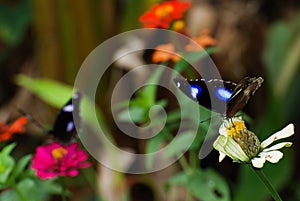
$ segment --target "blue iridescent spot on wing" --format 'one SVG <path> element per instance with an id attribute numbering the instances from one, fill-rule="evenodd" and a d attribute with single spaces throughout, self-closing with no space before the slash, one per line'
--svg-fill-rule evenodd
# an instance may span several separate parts
<path id="1" fill-rule="evenodd" d="M 221 100 L 223 100 L 227 102 L 231 97 L 233 93 L 231 93 L 233 92 L 225 88 L 219 88 L 217 89 L 216 90 L 216 96 Z"/>
<path id="2" fill-rule="evenodd" d="M 191 86 L 190 91 L 191 96 L 195 99 L 197 99 L 198 95 L 202 92 L 202 88 L 201 87 L 196 85 L 190 84 L 190 88 Z"/>

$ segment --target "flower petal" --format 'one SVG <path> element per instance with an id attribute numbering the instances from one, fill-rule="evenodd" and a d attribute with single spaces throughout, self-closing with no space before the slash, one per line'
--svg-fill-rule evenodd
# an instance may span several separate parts
<path id="1" fill-rule="evenodd" d="M 213 145 L 213 147 L 221 153 L 222 153 L 228 156 L 234 160 L 235 161 L 241 161 L 245 162 L 249 161 L 249 158 L 244 152 L 241 148 L 232 138 L 224 136 L 225 135 L 220 135 L 216 140 Z M 220 156 L 224 158 L 223 155 Z M 220 161 L 220 158 L 219 159 Z"/>
<path id="2" fill-rule="evenodd" d="M 290 142 L 281 142 L 283 143 L 279 143 L 277 144 L 272 146 L 272 147 L 264 149 L 263 151 L 266 152 L 268 152 L 280 149 L 284 147 L 291 147 L 292 143 Z"/>
<path id="3" fill-rule="evenodd" d="M 221 162 L 226 156 L 227 155 L 222 152 L 219 152 L 219 162 Z"/>
<path id="4" fill-rule="evenodd" d="M 281 139 L 289 137 L 294 134 L 294 125 L 292 124 L 287 125 L 286 127 L 279 131 L 274 134 L 265 140 L 261 143 L 261 148 L 263 149 L 265 148 L 275 141 Z"/>
<path id="5" fill-rule="evenodd" d="M 267 160 L 263 157 L 256 157 L 252 159 L 251 162 L 254 167 L 258 168 L 262 168 L 264 164 L 266 161 Z"/>
<path id="6" fill-rule="evenodd" d="M 283 153 L 279 151 L 275 150 L 277 151 L 263 152 L 262 153 L 261 151 L 260 156 L 265 158 L 268 161 L 272 163 L 276 163 L 283 157 Z"/>

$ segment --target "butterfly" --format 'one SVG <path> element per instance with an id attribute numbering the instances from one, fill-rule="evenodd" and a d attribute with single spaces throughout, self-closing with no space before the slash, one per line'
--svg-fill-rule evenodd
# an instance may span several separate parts
<path id="1" fill-rule="evenodd" d="M 17 133 L 23 133 L 24 131 L 24 127 L 26 124 L 28 120 L 26 116 L 22 116 L 18 118 L 13 122 L 9 124 L 6 124 L 2 122 L 0 122 L 0 142 L 6 141 L 10 139 L 12 136 L 13 135 Z"/>
<path id="2" fill-rule="evenodd" d="M 187 80 L 180 78 L 174 78 L 174 81 L 177 87 L 186 95 L 195 101 L 199 104 L 205 107 L 221 114 L 225 117 L 228 118 L 234 117 L 239 110 L 243 109 L 250 99 L 260 87 L 263 83 L 264 79 L 260 77 L 245 77 L 237 84 L 233 82 L 216 79 L 207 80 L 203 79 L 195 80 Z M 212 102 L 214 103 L 212 108 Z"/>
<path id="3" fill-rule="evenodd" d="M 81 93 L 77 92 L 75 93 L 74 93 L 71 99 L 62 107 L 57 115 L 52 128 L 48 133 L 54 137 L 56 139 L 64 143 L 70 142 L 76 134 L 75 121 L 73 117 L 74 114 L 74 117 L 79 119 L 80 118 L 79 113 L 79 106 L 81 98 Z"/>

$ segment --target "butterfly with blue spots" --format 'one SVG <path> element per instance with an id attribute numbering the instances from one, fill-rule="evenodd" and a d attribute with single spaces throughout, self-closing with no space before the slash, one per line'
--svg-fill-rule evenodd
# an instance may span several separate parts
<path id="1" fill-rule="evenodd" d="M 75 124 L 73 116 L 74 113 L 75 117 L 79 119 L 79 106 L 81 98 L 81 93 L 78 92 L 73 94 L 72 98 L 62 107 L 58 114 L 56 118 L 52 129 L 49 133 L 50 134 L 57 140 L 65 143 L 70 142 L 77 132 L 76 131 Z"/>
<path id="2" fill-rule="evenodd" d="M 216 79 L 207 80 L 203 79 L 195 80 L 187 80 L 180 78 L 174 78 L 174 81 L 177 87 L 186 95 L 195 101 L 199 104 L 205 107 L 221 114 L 225 117 L 229 118 L 234 117 L 237 112 L 245 107 L 249 100 L 255 93 L 262 84 L 264 80 L 261 77 L 255 78 L 246 77 L 237 84 L 233 82 Z M 212 106 L 212 102 L 214 103 Z"/>

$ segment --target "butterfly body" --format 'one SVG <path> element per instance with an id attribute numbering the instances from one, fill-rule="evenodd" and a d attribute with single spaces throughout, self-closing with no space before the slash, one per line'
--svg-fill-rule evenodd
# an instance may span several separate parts
<path id="1" fill-rule="evenodd" d="M 53 137 L 59 141 L 66 143 L 66 142 L 70 142 L 77 132 L 76 131 L 74 120 L 74 115 L 76 117 L 75 118 L 79 118 L 79 105 L 81 97 L 81 93 L 77 92 L 72 97 L 61 109 L 58 114 L 53 125 L 53 128 L 49 132 Z"/>
<path id="2" fill-rule="evenodd" d="M 175 78 L 174 81 L 177 87 L 186 95 L 201 105 L 216 112 L 221 113 L 225 117 L 230 118 L 234 116 L 237 112 L 243 108 L 261 85 L 263 82 L 263 78 L 254 78 L 246 77 L 237 84 L 233 82 L 216 79 L 207 80 L 203 79 L 195 80 L 187 80 L 180 78 Z"/>

